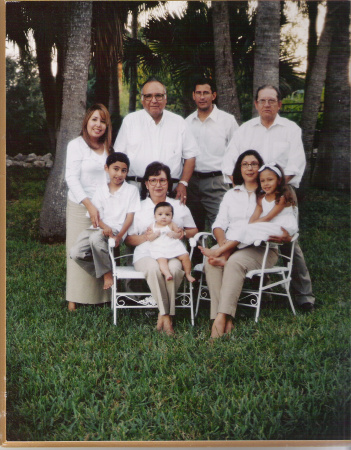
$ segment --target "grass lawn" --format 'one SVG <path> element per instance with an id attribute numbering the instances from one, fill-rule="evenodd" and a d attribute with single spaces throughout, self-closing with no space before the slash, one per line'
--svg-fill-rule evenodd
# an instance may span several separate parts
<path id="1" fill-rule="evenodd" d="M 61 244 L 49 245 L 40 243 L 38 237 L 38 219 L 47 173 L 44 169 L 24 169 L 16 167 L 8 169 L 7 175 L 11 183 L 7 207 L 7 441 L 114 440 L 291 440 L 350 439 L 350 219 L 349 196 L 338 192 L 311 190 L 300 206 L 301 245 L 312 277 L 317 306 L 314 314 L 297 313 L 295 318 L 287 304 L 270 304 L 262 309 L 259 324 L 254 324 L 253 311 L 241 307 L 235 320 L 236 328 L 230 337 L 217 340 L 212 346 L 209 342 L 209 312 L 206 306 L 201 309 L 195 327 L 191 327 L 188 312 L 177 313 L 176 338 L 170 338 L 155 332 L 156 314 L 153 310 L 120 312 L 118 327 L 113 326 L 109 307 L 81 306 L 75 314 L 67 311 L 65 297 L 65 247 Z"/>

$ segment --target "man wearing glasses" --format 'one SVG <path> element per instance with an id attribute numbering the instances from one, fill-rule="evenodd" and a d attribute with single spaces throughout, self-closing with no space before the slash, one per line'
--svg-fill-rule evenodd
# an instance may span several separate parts
<path id="1" fill-rule="evenodd" d="M 210 227 L 215 220 L 218 213 L 220 203 L 225 193 L 229 188 L 229 184 L 224 179 L 221 166 L 225 150 L 238 126 L 234 116 L 218 109 L 213 103 L 216 98 L 216 90 L 212 80 L 204 79 L 200 79 L 195 82 L 193 92 L 193 99 L 198 109 L 187 117 L 186 120 L 197 142 L 200 151 L 200 155 L 196 157 L 195 169 L 189 183 L 188 190 L 188 198 L 187 205 L 190 209 L 198 229 L 201 231 L 205 231 L 205 220 L 208 219 Z"/>
<path id="2" fill-rule="evenodd" d="M 155 78 L 150 78 L 143 85 L 141 91 L 142 110 L 128 114 L 124 119 L 114 145 L 114 150 L 127 154 L 130 160 L 130 169 L 127 180 L 140 183 L 148 164 L 154 161 L 159 161 L 169 166 L 171 170 L 171 176 L 174 183 L 178 183 L 176 190 L 176 196 L 182 203 L 186 203 L 188 183 L 195 167 L 195 158 L 199 153 L 198 147 L 195 140 L 184 119 L 178 115 L 165 110 L 167 100 L 166 87 Z"/>
<path id="3" fill-rule="evenodd" d="M 222 164 L 223 172 L 232 178 L 232 174 L 235 163 L 240 154 L 249 149 L 253 149 L 259 152 L 265 163 L 275 162 L 281 165 L 285 173 L 286 182 L 298 189 L 306 164 L 306 160 L 301 135 L 301 129 L 293 122 L 285 118 L 280 117 L 278 113 L 282 105 L 280 92 L 275 86 L 265 85 L 258 88 L 255 99 L 255 107 L 258 113 L 258 117 L 252 119 L 240 126 L 233 136 L 229 144 Z M 315 298 L 312 292 L 312 286 L 310 276 L 300 246 L 296 243 L 295 248 L 291 283 L 297 304 L 305 311 L 313 311 Z M 284 239 L 289 240 L 288 236 Z"/>

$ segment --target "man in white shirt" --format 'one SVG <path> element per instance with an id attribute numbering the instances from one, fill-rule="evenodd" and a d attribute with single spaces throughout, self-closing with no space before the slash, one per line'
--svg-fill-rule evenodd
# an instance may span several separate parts
<path id="1" fill-rule="evenodd" d="M 193 99 L 198 109 L 187 117 L 186 120 L 197 142 L 200 152 L 195 161 L 195 169 L 189 183 L 187 205 L 191 211 L 198 229 L 201 231 L 205 230 L 205 221 L 207 217 L 210 227 L 215 220 L 218 212 L 220 203 L 225 193 L 229 188 L 229 184 L 225 181 L 221 167 L 226 148 L 234 133 L 238 126 L 234 116 L 218 109 L 213 102 L 216 97 L 216 90 L 212 80 L 200 79 L 195 82 L 193 92 Z"/>
<path id="2" fill-rule="evenodd" d="M 176 197 L 184 204 L 187 198 L 187 186 L 195 166 L 195 158 L 199 153 L 196 142 L 184 119 L 178 115 L 165 110 L 167 100 L 166 87 L 155 78 L 151 78 L 143 84 L 141 91 L 141 100 L 144 109 L 127 115 L 124 119 L 114 145 L 115 151 L 126 153 L 131 162 L 129 175 L 127 179 L 137 182 L 141 182 L 146 166 L 154 161 L 159 161 L 170 166 L 173 183 L 178 183 L 176 190 Z"/>
<path id="3" fill-rule="evenodd" d="M 284 168 L 286 182 L 298 189 L 306 164 L 306 160 L 301 135 L 301 129 L 293 122 L 277 115 L 282 105 L 280 92 L 275 86 L 265 85 L 258 88 L 255 98 L 255 106 L 259 116 L 248 121 L 239 127 L 235 132 L 229 144 L 222 163 L 223 172 L 232 178 L 232 173 L 237 159 L 240 154 L 249 149 L 258 150 L 265 163 L 276 162 Z M 292 275 L 292 288 L 295 294 L 296 301 L 305 311 L 313 311 L 315 298 L 312 292 L 312 286 L 310 276 L 300 246 L 296 243 L 295 248 Z"/>

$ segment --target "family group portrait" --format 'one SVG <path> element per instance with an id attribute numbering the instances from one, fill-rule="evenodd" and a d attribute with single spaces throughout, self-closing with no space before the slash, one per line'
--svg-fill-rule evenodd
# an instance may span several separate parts
<path id="1" fill-rule="evenodd" d="M 6 303 L 6 414 L 2 414 L 2 445 L 40 445 L 135 443 L 206 445 L 270 444 L 300 442 L 340 445 L 351 441 L 350 304 L 350 2 L 346 0 L 154 1 L 7 1 L 4 9 L 6 17 Z"/>

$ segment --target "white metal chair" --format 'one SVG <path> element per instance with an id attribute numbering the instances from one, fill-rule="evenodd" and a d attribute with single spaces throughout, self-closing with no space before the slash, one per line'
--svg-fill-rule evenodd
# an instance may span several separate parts
<path id="1" fill-rule="evenodd" d="M 251 279 L 255 276 L 259 277 L 259 284 L 257 288 L 243 288 L 241 295 L 239 299 L 238 305 L 254 308 L 256 309 L 255 322 L 257 322 L 259 317 L 262 297 L 264 293 L 273 296 L 280 296 L 288 298 L 290 306 L 294 315 L 296 314 L 292 299 L 289 291 L 291 278 L 292 265 L 295 243 L 298 237 L 298 232 L 292 237 L 291 244 L 291 251 L 289 256 L 285 256 L 279 252 L 278 264 L 271 268 L 265 268 L 266 264 L 268 253 L 272 243 L 266 241 L 266 246 L 261 269 L 249 271 L 246 275 L 246 279 Z M 195 267 L 194 270 L 201 271 L 200 282 L 197 300 L 196 311 L 195 316 L 197 316 L 200 301 L 205 300 L 210 300 L 210 297 L 203 270 L 205 260 L 205 256 L 203 263 Z M 200 240 L 202 246 L 206 245 L 206 242 L 211 233 L 199 233 L 192 239 Z M 265 285 L 265 275 L 271 275 L 279 277 L 279 281 L 269 280 Z M 281 287 L 280 291 L 276 289 L 279 285 Z M 280 245 L 278 244 L 278 252 Z"/>
<path id="2" fill-rule="evenodd" d="M 114 282 L 112 287 L 111 300 L 111 308 L 113 312 L 113 319 L 114 325 L 117 325 L 117 311 L 122 309 L 151 308 L 157 308 L 157 304 L 151 295 L 150 291 L 134 292 L 128 292 L 126 289 L 122 290 L 122 280 L 145 280 L 143 272 L 136 271 L 133 265 L 121 265 L 127 263 L 133 255 L 129 254 L 120 256 L 114 256 L 114 240 L 109 238 L 109 253 L 112 264 L 112 271 Z M 182 284 L 183 290 L 176 295 L 176 308 L 186 308 L 190 309 L 191 324 L 194 325 L 193 289 L 192 284 L 184 276 L 184 280 Z M 192 244 L 196 246 L 196 241 L 190 241 L 191 250 L 190 253 L 190 258 L 192 257 L 193 249 Z"/>

